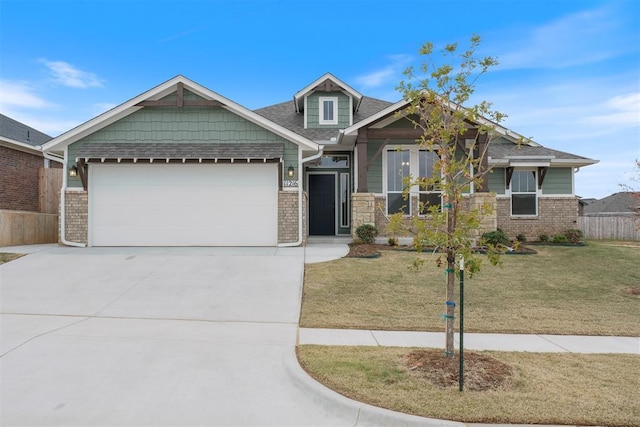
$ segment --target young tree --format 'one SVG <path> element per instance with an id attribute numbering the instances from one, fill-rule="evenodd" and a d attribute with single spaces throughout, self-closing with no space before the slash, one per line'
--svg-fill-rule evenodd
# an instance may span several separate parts
<path id="1" fill-rule="evenodd" d="M 454 285 L 460 255 L 465 259 L 465 270 L 472 275 L 479 270 L 481 261 L 472 251 L 482 217 L 490 212 L 493 207 L 487 204 L 472 207 L 466 194 L 482 189 L 485 176 L 490 172 L 487 162 L 487 150 L 494 136 L 493 129 L 507 116 L 492 109 L 490 103 L 484 101 L 470 106 L 466 106 L 474 92 L 477 79 L 498 63 L 494 57 L 476 57 L 476 51 L 480 44 L 480 36 L 473 35 L 466 50 L 460 51 L 457 43 L 447 44 L 441 51 L 444 63 L 437 62 L 433 44 L 428 42 L 419 49 L 422 61 L 418 69 L 410 67 L 404 71 L 405 78 L 397 87 L 409 105 L 402 113 L 423 133 L 418 143 L 425 153 L 435 153 L 438 157 L 431 155 L 432 174 L 425 176 L 411 176 L 404 181 L 404 198 L 411 197 L 412 190 L 441 191 L 441 204 L 428 197 L 419 201 L 420 212 L 427 215 L 415 217 L 411 225 L 406 224 L 400 213 L 389 216 L 389 231 L 396 234 L 409 227 L 419 251 L 427 245 L 434 247 L 445 256 L 444 262 L 439 256 L 436 261 L 438 266 L 446 265 L 446 355 L 452 358 L 454 354 L 454 320 L 455 316 Z M 490 251 L 489 258 L 492 263 L 498 263 L 498 251 Z"/>

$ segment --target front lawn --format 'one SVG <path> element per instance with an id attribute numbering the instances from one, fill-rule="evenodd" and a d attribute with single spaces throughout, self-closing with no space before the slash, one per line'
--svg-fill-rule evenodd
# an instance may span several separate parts
<path id="1" fill-rule="evenodd" d="M 465 331 L 470 332 L 640 336 L 640 299 L 637 294 L 640 286 L 640 245 L 612 245 L 605 242 L 591 242 L 585 247 L 566 247 L 536 246 L 537 255 L 506 255 L 502 257 L 502 266 L 494 267 L 485 262 L 482 271 L 474 277 L 465 281 Z M 437 268 L 431 254 L 384 250 L 380 258 L 371 259 L 349 258 L 306 266 L 302 310 L 300 323 L 301 327 L 434 331 L 444 331 L 445 292 L 442 268 Z M 426 259 L 426 267 L 416 272 L 410 268 L 417 257 Z"/>
<path id="2" fill-rule="evenodd" d="M 457 386 L 442 387 L 416 373 L 415 365 L 407 364 L 407 356 L 413 350 L 404 348 L 360 347 L 328 347 L 307 345 L 298 347 L 298 357 L 303 368 L 322 383 L 344 395 L 373 405 L 426 417 L 477 423 L 595 425 L 620 426 L 640 426 L 640 402 L 637 398 L 639 357 L 635 355 L 600 355 L 487 352 L 481 352 L 481 356 L 493 358 L 511 368 L 512 376 L 503 384 L 490 390 L 459 392 Z"/>

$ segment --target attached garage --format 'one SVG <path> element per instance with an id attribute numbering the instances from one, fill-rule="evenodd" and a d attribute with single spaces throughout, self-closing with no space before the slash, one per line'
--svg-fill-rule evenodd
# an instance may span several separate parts
<path id="1" fill-rule="evenodd" d="M 48 156 L 63 163 L 65 171 L 61 192 L 60 243 L 72 246 L 295 246 L 304 240 L 304 204 L 302 162 L 321 154 L 322 147 L 306 137 L 184 77 L 179 75 L 58 136 L 42 147 Z"/>
<path id="2" fill-rule="evenodd" d="M 88 210 L 89 246 L 276 246 L 278 238 L 278 196 L 279 156 L 283 147 L 272 144 L 255 144 L 207 145 L 173 144 L 137 145 L 129 148 L 129 154 L 124 158 L 113 159 L 108 153 L 115 151 L 121 156 L 128 151 L 110 144 L 91 144 L 81 153 L 88 166 Z M 251 145 L 252 158 L 242 153 L 249 150 L 245 145 Z"/>

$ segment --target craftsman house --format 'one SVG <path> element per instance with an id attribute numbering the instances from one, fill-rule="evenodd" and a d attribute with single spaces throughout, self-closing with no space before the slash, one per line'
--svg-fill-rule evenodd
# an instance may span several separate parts
<path id="1" fill-rule="evenodd" d="M 42 150 L 63 160 L 66 172 L 63 184 L 61 242 L 72 245 L 111 246 L 289 246 L 301 245 L 309 235 L 350 236 L 361 223 L 372 223 L 384 231 L 386 215 L 401 210 L 409 216 L 417 214 L 417 200 L 439 201 L 439 193 L 415 191 L 407 201 L 401 199 L 401 175 L 424 173 L 434 161 L 433 154 L 419 149 L 415 142 L 417 135 L 408 119 L 397 113 L 408 105 L 403 101 L 392 103 L 364 96 L 329 72 L 294 94 L 290 101 L 252 111 L 184 77 L 176 77 L 63 134 L 44 145 Z M 498 138 L 489 147 L 488 164 L 495 168 L 484 188 L 475 190 L 468 196 L 496 203 L 495 217 L 487 220 L 486 230 L 499 227 L 509 234 L 551 234 L 575 227 L 579 202 L 573 191 L 575 169 L 597 161 L 545 148 L 531 141 L 518 148 L 519 134 L 497 126 Z"/>

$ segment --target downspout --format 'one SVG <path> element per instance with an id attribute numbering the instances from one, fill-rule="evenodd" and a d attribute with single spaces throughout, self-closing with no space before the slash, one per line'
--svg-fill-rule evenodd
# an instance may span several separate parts
<path id="1" fill-rule="evenodd" d="M 67 163 L 66 156 L 62 158 L 55 156 L 43 151 L 44 158 L 57 162 L 62 163 L 63 167 L 63 182 L 60 195 L 60 228 L 59 235 L 61 243 L 67 246 L 80 247 L 86 247 L 85 243 L 71 242 L 65 239 L 66 217 L 66 213 L 65 208 L 66 204 L 67 172 Z"/>
<path id="2" fill-rule="evenodd" d="M 319 145 L 317 153 L 311 156 L 302 159 L 302 151 L 299 149 L 298 160 L 298 240 L 294 242 L 277 244 L 277 247 L 296 247 L 301 245 L 303 241 L 303 210 L 302 206 L 303 198 L 303 190 L 302 185 L 303 181 L 302 177 L 303 165 L 308 162 L 317 159 L 323 155 L 324 145 Z"/>

